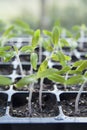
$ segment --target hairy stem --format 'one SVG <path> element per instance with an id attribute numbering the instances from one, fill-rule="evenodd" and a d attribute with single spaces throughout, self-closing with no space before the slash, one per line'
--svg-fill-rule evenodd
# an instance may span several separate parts
<path id="1" fill-rule="evenodd" d="M 16 54 L 17 62 L 18 60 L 20 71 L 23 78 L 24 75 L 22 65 L 19 57 L 19 53 Z"/>
<path id="2" fill-rule="evenodd" d="M 68 71 L 65 76 L 65 80 L 67 80 L 69 75 L 69 71 Z M 67 87 L 65 83 L 64 86 L 65 91 L 66 91 L 66 87 Z"/>
<path id="3" fill-rule="evenodd" d="M 29 91 L 28 104 L 29 112 L 29 116 L 33 115 L 32 114 L 32 102 L 31 104 L 33 90 L 34 86 L 34 83 L 31 83 L 29 86 Z M 31 75 L 33 73 L 33 69 L 31 65 L 30 72 Z"/>
<path id="4" fill-rule="evenodd" d="M 40 84 L 39 97 L 39 105 L 41 112 L 42 110 L 42 96 L 43 84 L 44 79 L 42 77 L 40 83 Z"/>
<path id="5" fill-rule="evenodd" d="M 81 94 L 83 90 L 84 84 L 85 86 L 86 80 L 81 86 L 79 91 L 78 92 L 75 102 L 75 113 L 76 115 L 79 109 L 78 107 L 79 105 L 79 101 Z"/>
<path id="6" fill-rule="evenodd" d="M 32 102 L 31 104 L 33 90 L 34 83 L 32 83 L 31 85 L 30 83 L 29 89 L 30 87 L 29 91 L 28 104 L 29 112 L 29 116 L 33 115 L 32 114 Z"/>

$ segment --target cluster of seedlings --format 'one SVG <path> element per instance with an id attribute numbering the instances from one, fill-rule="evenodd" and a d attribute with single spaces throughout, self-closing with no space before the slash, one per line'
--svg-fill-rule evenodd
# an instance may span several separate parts
<path id="1" fill-rule="evenodd" d="M 82 113 L 86 112 L 87 103 L 85 99 L 87 95 L 82 91 L 86 89 L 87 81 L 87 53 L 86 55 L 87 47 L 87 41 L 83 42 L 84 38 L 86 39 L 84 35 L 87 29 L 85 25 L 72 27 L 74 28 L 74 34 L 65 29 L 60 26 L 56 25 L 53 27 L 52 31 L 44 30 L 40 31 L 40 29 L 34 30 L 31 29 L 28 24 L 22 21 L 18 20 L 8 27 L 5 31 L 1 31 L 0 44 L 0 89 L 1 91 L 4 87 L 7 91 L 11 86 L 17 93 L 12 95 L 10 109 L 10 113 L 12 116 L 23 117 L 29 116 L 30 117 L 46 117 L 46 116 L 50 117 L 57 116 L 59 113 L 58 106 L 55 94 L 54 95 L 55 91 L 59 91 L 64 92 L 60 96 L 60 100 L 63 111 L 65 115 L 72 116 L 79 116 L 80 112 L 82 117 L 87 115 Z M 18 42 L 14 40 L 21 36 L 26 34 L 27 38 L 27 42 L 21 42 L 20 37 Z M 19 95 L 18 91 L 23 91 Z M 2 100 L 0 105 L 3 106 Z M 66 37 L 62 34 L 65 33 Z M 85 110 L 81 107 L 84 106 Z M 5 102 L 7 100 L 5 97 Z"/>

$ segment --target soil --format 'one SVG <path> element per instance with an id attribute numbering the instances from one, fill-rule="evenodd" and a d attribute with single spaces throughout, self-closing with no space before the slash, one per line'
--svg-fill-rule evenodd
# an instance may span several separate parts
<path id="1" fill-rule="evenodd" d="M 75 102 L 76 96 L 73 97 L 71 94 L 69 98 L 69 96 L 68 93 L 66 97 L 68 98 L 62 99 L 61 100 L 61 104 L 63 112 L 66 116 L 72 117 L 76 116 L 77 117 L 87 117 L 87 94 L 82 94 L 79 101 L 79 110 L 75 115 Z"/>
<path id="2" fill-rule="evenodd" d="M 47 84 L 49 85 L 44 84 L 43 87 L 43 91 L 50 91 L 54 90 L 53 85 Z M 13 89 L 17 91 L 28 91 L 28 86 L 25 86 L 21 88 L 16 88 L 14 85 Z M 37 91 L 38 92 L 40 88 L 40 85 L 36 84 L 34 86 L 34 91 Z"/>
<path id="3" fill-rule="evenodd" d="M 23 72 L 25 75 L 29 75 L 30 73 L 30 63 L 25 63 L 27 64 L 24 63 L 22 64 Z M 16 70 L 16 72 L 18 75 L 22 75 L 21 74 L 20 70 L 19 65 Z M 33 70 L 33 73 L 37 71 L 35 70 Z M 39 63 L 37 66 L 38 69 L 39 65 Z"/>
<path id="4" fill-rule="evenodd" d="M 20 55 L 20 61 L 23 62 L 30 62 L 30 55 Z"/>
<path id="5" fill-rule="evenodd" d="M 79 60 L 75 55 L 72 55 L 71 60 L 71 62 L 75 62 Z"/>
<path id="6" fill-rule="evenodd" d="M 9 89 L 9 86 L 0 86 L 0 91 L 4 91 Z"/>
<path id="7" fill-rule="evenodd" d="M 23 104 L 18 107 L 19 106 L 14 106 L 14 104 L 13 102 L 13 106 L 10 107 L 10 115 L 16 117 L 30 117 L 28 116 L 33 117 L 54 117 L 58 115 L 59 114 L 58 105 L 57 107 L 57 102 L 54 95 L 51 96 L 53 96 L 52 98 L 49 94 L 47 95 L 48 94 L 43 94 L 42 99 L 42 112 L 39 107 L 38 98 L 37 94 L 36 93 L 35 97 L 32 98 L 32 113 L 33 114 L 29 115 L 28 103 L 24 103 L 24 106 Z"/>
<path id="8" fill-rule="evenodd" d="M 4 116 L 6 109 L 6 101 L 5 101 L 2 99 L 0 99 L 0 117 L 3 116 Z"/>
<path id="9" fill-rule="evenodd" d="M 65 90 L 64 85 L 58 84 L 57 85 L 57 89 L 61 91 L 75 91 L 79 91 L 79 90 L 81 86 L 82 85 L 77 85 L 67 86 L 66 89 L 67 90 Z M 83 91 L 87 91 L 87 85 L 86 83 L 83 89 Z"/>
<path id="10" fill-rule="evenodd" d="M 30 64 L 24 65 L 26 64 L 22 64 L 23 69 L 23 73 L 26 75 L 29 75 L 30 73 Z M 17 74 L 20 75 L 21 75 L 21 74 L 20 70 L 19 65 L 16 70 Z"/>
<path id="11" fill-rule="evenodd" d="M 7 75 L 12 74 L 13 68 L 13 66 L 9 65 L 7 65 L 3 64 L 5 65 L 0 65 L 0 75 Z"/>
<path id="12" fill-rule="evenodd" d="M 77 47 L 77 50 L 80 52 L 87 52 L 87 48 L 80 49 L 82 48 Z"/>

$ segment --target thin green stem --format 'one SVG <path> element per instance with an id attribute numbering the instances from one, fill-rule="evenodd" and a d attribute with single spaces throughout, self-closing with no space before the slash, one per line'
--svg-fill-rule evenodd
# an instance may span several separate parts
<path id="1" fill-rule="evenodd" d="M 19 57 L 19 53 L 17 53 L 16 56 L 17 60 L 19 64 L 20 70 L 22 77 L 24 77 L 24 75 L 22 65 Z"/>
<path id="2" fill-rule="evenodd" d="M 43 84 L 44 79 L 42 77 L 40 83 L 40 84 L 39 97 L 39 105 L 41 112 L 42 110 L 42 96 Z"/>
<path id="3" fill-rule="evenodd" d="M 29 91 L 28 104 L 29 112 L 29 116 L 33 115 L 32 114 L 32 102 L 31 104 L 33 90 L 34 86 L 34 83 L 31 83 L 29 86 Z M 31 75 L 33 73 L 33 69 L 31 65 L 30 72 Z"/>
<path id="4" fill-rule="evenodd" d="M 33 90 L 34 83 L 32 83 L 31 85 L 30 83 L 29 90 L 28 103 L 29 112 L 29 116 L 33 115 L 32 114 L 32 102 L 31 104 Z"/>
<path id="5" fill-rule="evenodd" d="M 81 94 L 83 90 L 84 84 L 85 86 L 86 80 L 81 86 L 79 91 L 78 92 L 75 102 L 75 114 L 77 114 L 79 110 L 79 107 L 78 109 L 79 105 L 79 101 Z"/>
<path id="6" fill-rule="evenodd" d="M 67 80 L 68 79 L 69 71 L 68 71 L 65 76 L 65 80 Z M 64 86 L 65 92 L 67 87 L 65 83 Z"/>

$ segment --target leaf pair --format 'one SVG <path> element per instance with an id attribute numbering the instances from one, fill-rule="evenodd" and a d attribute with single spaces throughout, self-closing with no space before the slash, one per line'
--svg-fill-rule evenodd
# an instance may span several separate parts
<path id="1" fill-rule="evenodd" d="M 52 32 L 45 30 L 43 30 L 43 33 L 51 38 L 54 45 L 57 45 L 59 40 L 60 35 L 60 31 L 58 27 L 59 26 L 54 26 L 54 27 L 52 31 Z"/>
<path id="2" fill-rule="evenodd" d="M 52 60 L 57 61 L 58 61 L 62 64 L 60 65 L 66 66 L 67 61 L 70 61 L 72 59 L 68 56 L 66 54 L 65 56 L 63 52 L 59 51 L 57 52 L 55 52 L 52 56 Z"/>

